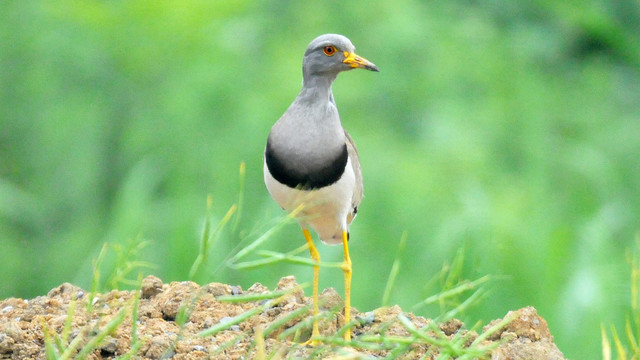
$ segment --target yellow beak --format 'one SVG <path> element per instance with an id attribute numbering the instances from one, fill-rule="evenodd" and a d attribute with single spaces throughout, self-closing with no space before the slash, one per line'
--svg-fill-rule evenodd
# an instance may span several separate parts
<path id="1" fill-rule="evenodd" d="M 345 58 L 343 61 L 344 63 L 349 65 L 353 68 L 362 68 L 373 71 L 379 72 L 379 68 L 373 63 L 362 57 L 358 55 L 354 52 L 350 53 L 346 51 L 344 53 Z"/>

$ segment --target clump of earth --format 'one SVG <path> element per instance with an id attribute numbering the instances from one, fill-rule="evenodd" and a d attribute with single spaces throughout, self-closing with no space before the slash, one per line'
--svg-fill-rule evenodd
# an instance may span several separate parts
<path id="1" fill-rule="evenodd" d="M 511 359 L 565 359 L 554 343 L 546 322 L 532 306 L 512 311 L 484 327 L 480 333 L 467 330 L 462 322 L 455 319 L 437 325 L 431 320 L 405 312 L 398 306 L 379 308 L 363 314 L 352 308 L 352 318 L 358 322 L 351 328 L 352 342 L 344 342 L 340 332 L 343 323 L 342 300 L 334 289 L 326 289 L 319 298 L 324 315 L 319 322 L 322 342 L 315 346 L 307 345 L 311 324 L 309 320 L 311 299 L 306 297 L 293 276 L 282 278 L 273 292 L 258 282 L 246 290 L 226 284 L 212 283 L 202 286 L 192 282 L 174 282 L 166 284 L 156 277 L 149 276 L 143 280 L 141 291 L 113 291 L 102 294 L 93 294 L 67 283 L 51 290 L 47 295 L 28 300 L 13 297 L 0 301 L 0 359 L 46 358 L 47 353 L 76 355 L 83 352 L 88 359 L 114 359 L 122 356 L 139 359 L 271 359 L 294 358 L 371 359 L 387 357 L 406 359 L 436 359 L 445 350 L 438 343 L 458 344 L 462 352 L 468 350 L 469 358 Z"/>

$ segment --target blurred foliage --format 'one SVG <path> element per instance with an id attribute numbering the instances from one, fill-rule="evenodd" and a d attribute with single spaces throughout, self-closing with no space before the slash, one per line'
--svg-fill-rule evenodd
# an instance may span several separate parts
<path id="1" fill-rule="evenodd" d="M 0 10 L 0 297 L 34 297 L 67 280 L 87 288 L 91 280 L 91 263 L 105 242 L 124 245 L 133 239 L 150 239 L 142 260 L 159 265 L 153 272 L 165 281 L 185 280 L 197 255 L 208 193 L 213 196 L 212 211 L 218 222 L 238 197 L 238 165 L 247 162 L 242 219 L 211 249 L 209 279 L 247 286 L 259 281 L 272 288 L 279 277 L 294 273 L 302 283 L 312 278 L 308 267 L 285 265 L 238 272 L 220 265 L 239 243 L 253 240 L 282 214 L 262 185 L 262 154 L 267 132 L 300 90 L 302 55 L 308 43 L 319 34 L 333 32 L 349 35 L 361 54 L 381 67 L 378 74 L 361 71 L 342 74 L 333 88 L 343 121 L 359 145 L 367 193 L 352 231 L 353 305 L 363 311 L 379 305 L 403 230 L 409 235 L 390 301 L 408 309 L 429 295 L 423 286 L 466 243 L 465 270 L 470 279 L 489 274 L 502 278 L 484 305 L 462 314 L 466 320 L 487 322 L 521 306 L 534 305 L 547 320 L 560 348 L 569 358 L 587 358 L 600 353 L 600 322 L 622 325 L 628 308 L 628 270 L 623 257 L 640 228 L 640 3 L 632 0 L 543 1 L 520 2 L 486 1 L 307 2 L 199 1 L 1 1 Z M 302 245 L 303 237 L 296 225 L 289 225 L 264 247 L 285 252 Z M 340 270 L 323 268 L 320 286 L 342 287 Z M 322 260 L 340 261 L 342 248 L 321 246 Z"/>

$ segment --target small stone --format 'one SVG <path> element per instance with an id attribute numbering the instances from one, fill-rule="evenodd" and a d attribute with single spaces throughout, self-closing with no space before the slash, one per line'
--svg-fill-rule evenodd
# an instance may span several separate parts
<path id="1" fill-rule="evenodd" d="M 222 318 L 219 321 L 219 323 L 223 324 L 228 322 L 232 320 L 232 317 L 227 316 Z"/>
<path id="2" fill-rule="evenodd" d="M 112 337 L 108 336 L 110 337 L 105 338 L 99 347 L 101 351 L 112 354 L 116 354 L 117 348 L 118 343 L 116 339 Z"/>
<path id="3" fill-rule="evenodd" d="M 194 351 L 197 351 L 206 352 L 206 348 L 204 346 L 200 345 L 194 345 L 193 348 Z"/>
<path id="4" fill-rule="evenodd" d="M 329 310 L 338 309 L 344 305 L 343 300 L 334 288 L 325 288 L 319 296 L 319 305 L 321 309 L 325 310 Z"/>
<path id="5" fill-rule="evenodd" d="M 394 322 L 398 315 L 402 314 L 402 309 L 397 305 L 389 307 L 381 307 L 374 310 L 375 317 L 378 321 L 383 322 Z"/>
<path id="6" fill-rule="evenodd" d="M 15 344 L 15 340 L 9 336 L 3 333 L 0 333 L 0 354 L 9 354 L 13 352 L 13 345 Z"/>
<path id="7" fill-rule="evenodd" d="M 534 359 L 557 360 L 564 360 L 564 356 L 554 343 L 548 339 L 543 339 L 539 341 L 533 341 L 529 338 L 523 337 L 516 340 L 503 343 L 501 346 L 492 351 L 491 358 L 493 360 L 525 360 Z"/>
<path id="8" fill-rule="evenodd" d="M 149 345 L 144 355 L 149 358 L 153 358 L 158 359 L 165 355 L 165 351 L 171 346 L 172 342 L 168 336 L 164 335 L 159 335 L 154 337 L 149 341 Z"/>
<path id="9" fill-rule="evenodd" d="M 452 319 L 444 323 L 439 324 L 439 328 L 445 335 L 449 336 L 454 334 L 460 330 L 463 326 L 464 325 L 461 320 L 456 319 Z"/>
<path id="10" fill-rule="evenodd" d="M 25 334 L 21 327 L 15 321 L 11 321 L 2 325 L 0 329 L 0 333 L 2 333 L 10 337 L 16 341 L 16 342 L 20 342 L 25 341 Z"/>
<path id="11" fill-rule="evenodd" d="M 206 285 L 203 288 L 204 291 L 214 296 L 214 297 L 227 295 L 231 295 L 233 292 L 233 287 L 229 285 L 220 283 L 213 282 Z"/>
<path id="12" fill-rule="evenodd" d="M 286 276 L 281 278 L 278 283 L 276 289 L 281 291 L 293 289 L 297 287 L 299 287 L 299 285 L 296 280 L 295 276 L 289 275 L 291 276 Z"/>
<path id="13" fill-rule="evenodd" d="M 150 275 L 143 279 L 141 288 L 142 292 L 142 298 L 148 299 L 162 292 L 163 288 L 162 280 L 154 276 Z"/>
<path id="14" fill-rule="evenodd" d="M 231 294 L 235 296 L 235 295 L 239 295 L 242 294 L 242 288 L 239 286 L 232 286 L 232 290 Z"/>
<path id="15" fill-rule="evenodd" d="M 71 300 L 72 297 L 76 297 L 78 292 L 83 290 L 82 289 L 73 285 L 69 283 L 63 283 L 63 284 L 51 290 L 47 295 L 49 298 L 58 297 Z"/>
<path id="16" fill-rule="evenodd" d="M 192 297 L 199 293 L 200 289 L 199 285 L 193 282 L 172 282 L 166 291 L 164 291 L 156 296 L 156 300 L 159 305 L 159 310 L 162 312 L 164 320 L 171 321 L 175 320 L 182 306 L 188 306 L 192 300 Z"/>
<path id="17" fill-rule="evenodd" d="M 513 332 L 519 337 L 526 337 L 534 341 L 537 341 L 543 339 L 553 339 L 548 328 L 546 321 L 538 315 L 536 309 L 532 307 L 527 307 L 514 311 L 510 311 L 505 317 L 513 317 L 512 321 L 505 326 L 505 331 Z"/>
<path id="18" fill-rule="evenodd" d="M 8 306 L 4 307 L 1 311 L 3 314 L 8 312 L 14 309 L 14 307 L 12 306 Z"/>
<path id="19" fill-rule="evenodd" d="M 370 311 L 363 314 L 357 314 L 355 318 L 363 325 L 368 325 L 374 322 L 375 320 L 375 315 L 373 311 Z"/>
<path id="20" fill-rule="evenodd" d="M 281 305 L 292 302 L 302 304 L 304 301 L 304 292 L 297 282 L 294 276 L 288 276 L 281 278 L 276 287 L 276 291 L 290 291 L 290 295 L 286 297 L 284 301 L 280 303 Z"/>
<path id="21" fill-rule="evenodd" d="M 219 323 L 222 324 L 227 323 L 233 320 L 233 318 L 228 316 L 220 319 Z M 240 327 L 236 324 L 235 324 L 231 326 L 230 327 L 229 329 L 233 331 L 240 331 Z"/>
<path id="22" fill-rule="evenodd" d="M 246 291 L 249 293 L 253 293 L 260 294 L 269 293 L 269 289 L 265 286 L 260 283 L 255 283 Z"/>

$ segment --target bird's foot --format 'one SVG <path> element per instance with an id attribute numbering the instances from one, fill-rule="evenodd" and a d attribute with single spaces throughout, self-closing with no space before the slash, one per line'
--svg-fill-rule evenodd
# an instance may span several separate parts
<path id="1" fill-rule="evenodd" d="M 347 330 L 347 332 L 345 332 L 344 336 L 344 340 L 348 342 L 352 341 L 351 340 L 351 329 Z"/>
<path id="2" fill-rule="evenodd" d="M 313 339 L 313 337 L 302 343 L 300 344 L 304 346 L 308 346 L 315 347 L 320 345 L 323 343 L 319 340 L 315 339 Z"/>
<path id="3" fill-rule="evenodd" d="M 317 323 L 314 323 L 314 324 L 311 337 L 306 341 L 301 344 L 301 345 L 306 346 L 311 346 L 313 347 L 318 346 L 322 344 L 322 341 L 317 339 L 321 336 L 320 335 Z"/>

